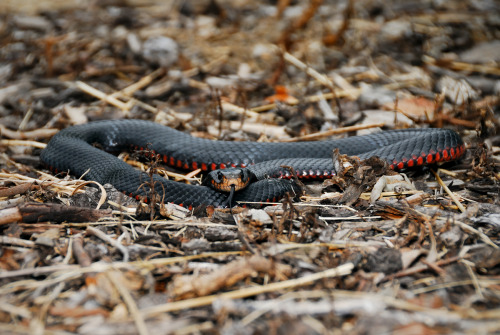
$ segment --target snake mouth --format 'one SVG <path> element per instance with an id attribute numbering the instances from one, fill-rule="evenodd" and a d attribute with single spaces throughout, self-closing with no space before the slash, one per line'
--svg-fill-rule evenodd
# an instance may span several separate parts
<path id="1" fill-rule="evenodd" d="M 241 190 L 247 187 L 252 179 L 247 170 L 243 168 L 230 168 L 228 169 L 211 171 L 207 176 L 209 182 L 208 184 L 214 189 L 221 192 L 232 192 Z"/>
<path id="2" fill-rule="evenodd" d="M 236 178 L 223 178 L 223 181 L 218 183 L 213 180 L 211 182 L 212 187 L 217 190 L 224 192 L 230 192 L 233 187 L 235 191 L 238 191 L 244 188 L 249 184 L 247 183 L 249 182 L 245 183 L 240 179 Z"/>

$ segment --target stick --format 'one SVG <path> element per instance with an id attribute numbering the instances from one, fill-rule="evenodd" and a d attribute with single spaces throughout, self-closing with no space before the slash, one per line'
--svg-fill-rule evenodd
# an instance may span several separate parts
<path id="1" fill-rule="evenodd" d="M 34 138 L 45 138 L 52 137 L 56 133 L 60 130 L 51 128 L 49 129 L 38 129 L 30 131 L 14 131 L 7 128 L 4 125 L 0 124 L 0 131 L 3 136 L 18 140 L 22 140 Z"/>
<path id="2" fill-rule="evenodd" d="M 465 207 L 461 204 L 459 200 L 451 190 L 447 187 L 439 176 L 435 171 L 431 169 L 431 170 L 435 177 L 438 182 L 441 186 L 455 203 L 462 213 L 466 211 Z M 439 173 L 439 168 L 438 171 Z"/>
<path id="3" fill-rule="evenodd" d="M 336 135 L 359 130 L 373 128 L 386 126 L 384 123 L 375 123 L 377 124 L 372 124 L 355 126 L 351 126 L 334 129 L 329 130 L 306 135 L 294 138 L 281 140 L 281 142 L 311 141 L 316 140 L 326 137 Z"/>
<path id="4" fill-rule="evenodd" d="M 140 313 L 145 317 L 178 310 L 203 306 L 213 303 L 216 299 L 238 299 L 264 293 L 293 288 L 309 284 L 322 279 L 343 276 L 350 274 L 355 266 L 351 263 L 346 263 L 335 268 L 326 270 L 325 271 L 302 277 L 285 281 L 268 284 L 269 285 L 247 287 L 239 290 L 227 292 L 216 295 L 212 295 L 185 300 L 178 301 L 143 309 Z"/>
<path id="5" fill-rule="evenodd" d="M 124 103 L 113 96 L 105 93 L 96 89 L 85 83 L 78 80 L 75 84 L 77 88 L 78 88 L 88 94 L 93 96 L 114 106 L 119 108 L 124 111 L 129 111 L 129 110 L 131 106 L 128 104 Z"/>

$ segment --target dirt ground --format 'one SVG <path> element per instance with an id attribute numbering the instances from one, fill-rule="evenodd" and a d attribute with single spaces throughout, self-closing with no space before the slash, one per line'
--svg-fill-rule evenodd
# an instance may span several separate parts
<path id="1" fill-rule="evenodd" d="M 0 16 L 0 334 L 492 334 L 500 334 L 500 144 L 500 14 L 498 1 L 406 1 L 402 0 L 300 1 L 153 1 L 98 0 L 77 2 L 45 1 L 1 2 Z M 199 137 L 221 140 L 280 141 L 315 140 L 364 134 L 380 130 L 435 127 L 453 129 L 462 136 L 467 150 L 461 160 L 404 171 L 408 179 L 397 179 L 395 188 L 385 187 L 401 176 L 375 160 L 363 161 L 340 156 L 348 171 L 324 182 L 306 182 L 300 199 L 285 198 L 273 205 L 222 209 L 205 206 L 191 210 L 170 204 L 153 206 L 124 196 L 111 185 L 92 185 L 76 176 L 49 172 L 40 161 L 40 153 L 53 135 L 69 126 L 105 119 L 140 119 L 153 121 Z M 197 184 L 203 173 L 175 170 L 153 163 L 154 170 L 180 182 Z M 119 157 L 148 172 L 147 161 L 130 151 Z"/>

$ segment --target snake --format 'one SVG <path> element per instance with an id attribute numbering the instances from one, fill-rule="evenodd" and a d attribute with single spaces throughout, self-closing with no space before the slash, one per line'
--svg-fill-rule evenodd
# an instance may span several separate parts
<path id="1" fill-rule="evenodd" d="M 103 120 L 67 127 L 53 136 L 40 155 L 41 162 L 54 173 L 68 172 L 76 176 L 103 184 L 111 184 L 118 190 L 137 199 L 147 200 L 153 188 L 163 202 L 177 204 L 191 209 L 203 205 L 218 207 L 231 206 L 235 203 L 274 202 L 288 194 L 295 196 L 300 192 L 300 188 L 292 177 L 292 170 L 283 166 L 292 167 L 298 177 L 306 179 L 317 179 L 330 178 L 336 174 L 332 158 L 332 151 L 337 148 L 340 153 L 365 159 L 376 156 L 386 161 L 393 170 L 400 170 L 458 159 L 466 152 L 464 142 L 455 131 L 448 129 L 432 128 L 389 130 L 366 135 L 318 141 L 276 142 L 229 141 L 200 138 L 154 122 L 143 120 L 122 119 L 118 120 Z M 174 181 L 157 175 L 139 171 L 114 155 L 125 150 L 139 150 L 169 166 L 185 170 L 200 170 L 211 174 L 210 182 L 198 186 Z M 251 182 L 244 188 L 236 192 L 228 204 L 228 194 L 208 185 L 224 183 L 227 174 L 231 174 L 236 170 L 241 178 Z"/>

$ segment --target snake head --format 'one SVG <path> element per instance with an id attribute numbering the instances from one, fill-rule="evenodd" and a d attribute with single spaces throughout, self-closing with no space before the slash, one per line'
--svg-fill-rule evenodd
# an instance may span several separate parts
<path id="1" fill-rule="evenodd" d="M 227 169 L 215 170 L 208 173 L 205 183 L 214 189 L 219 191 L 226 192 L 231 192 L 231 189 L 238 191 L 245 188 L 250 182 L 252 178 L 252 174 L 245 168 L 229 168 Z"/>

